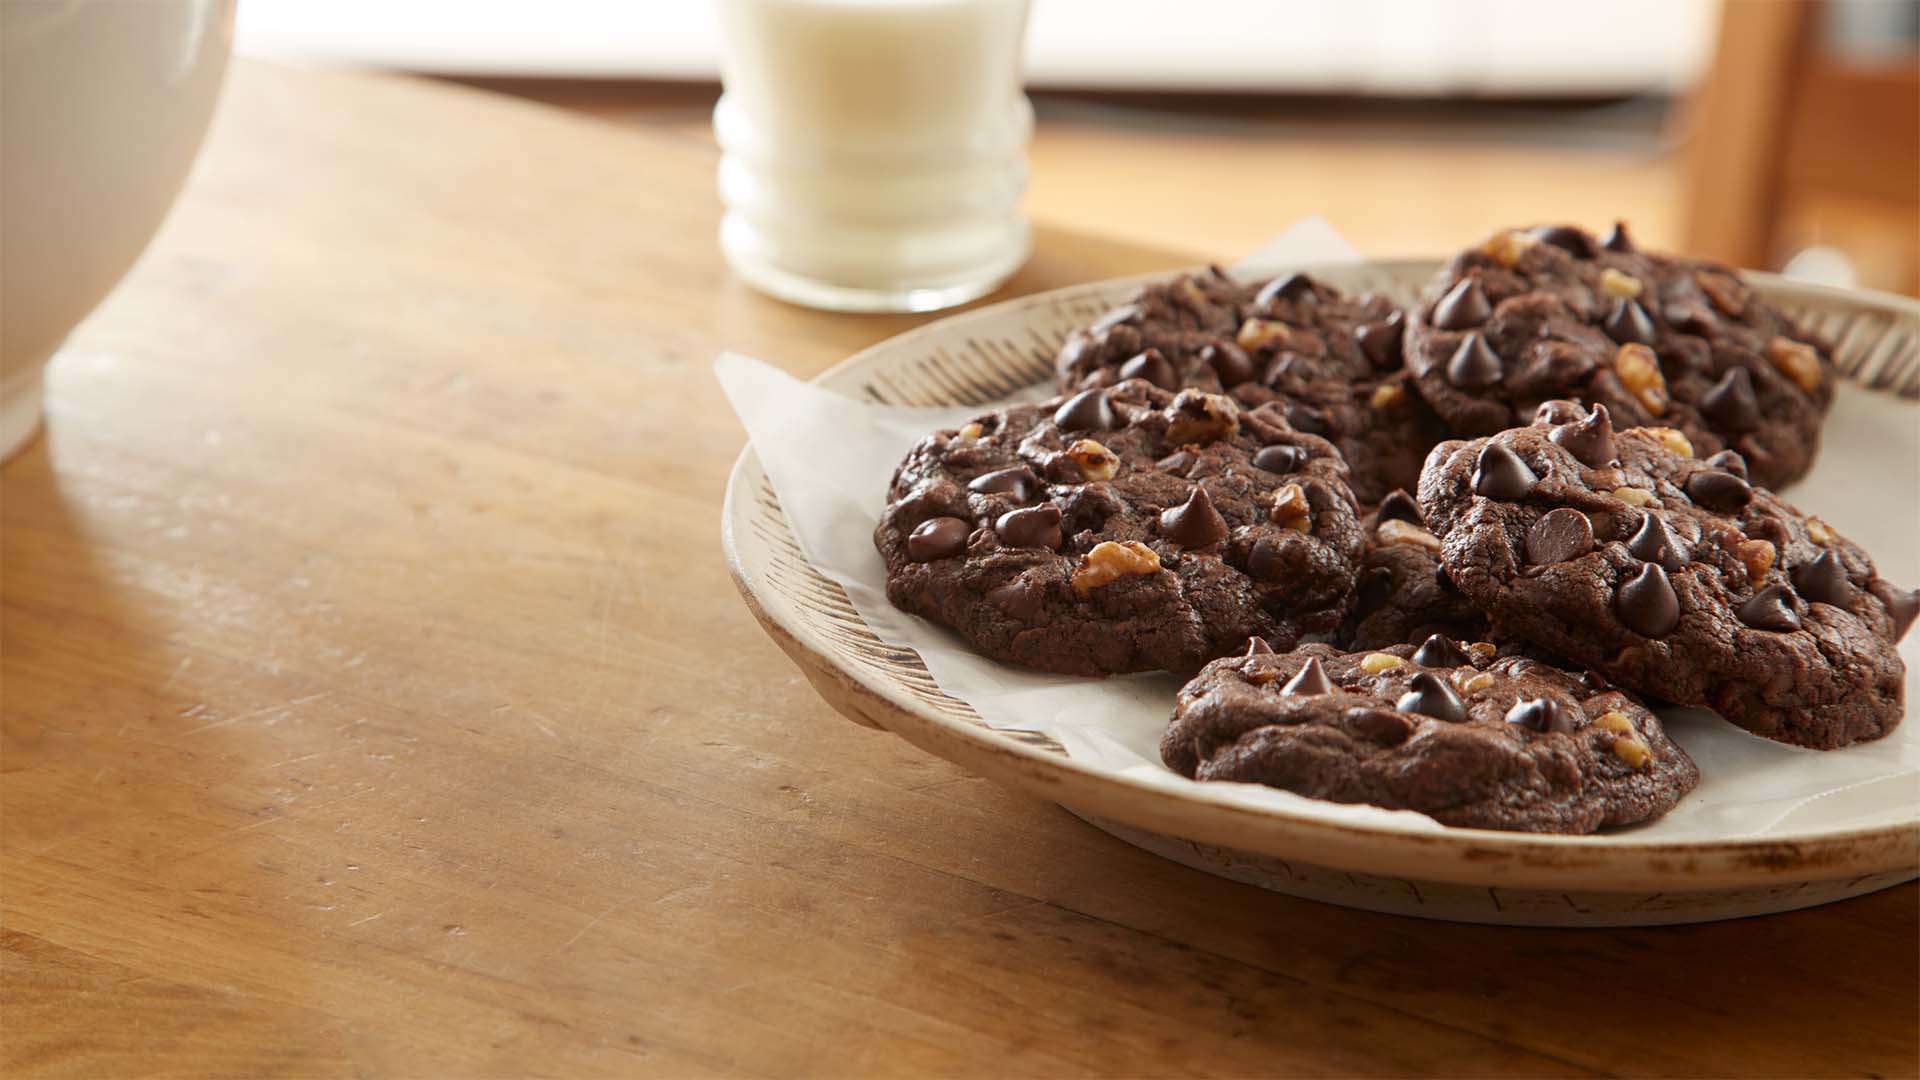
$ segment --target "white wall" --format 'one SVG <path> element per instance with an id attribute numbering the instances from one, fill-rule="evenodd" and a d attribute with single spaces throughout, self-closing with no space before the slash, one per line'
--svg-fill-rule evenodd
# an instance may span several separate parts
<path id="1" fill-rule="evenodd" d="M 1709 56 L 1716 6 L 1712 0 L 1036 0 L 1029 38 L 1029 74 L 1034 85 L 1110 88 L 1219 89 L 1412 95 L 1471 94 L 1560 95 L 1668 92 L 1686 88 L 1703 70 Z M 237 46 L 243 53 L 287 59 L 462 74 L 691 79 L 714 79 L 716 44 L 711 0 L 246 0 L 238 6 Z"/>

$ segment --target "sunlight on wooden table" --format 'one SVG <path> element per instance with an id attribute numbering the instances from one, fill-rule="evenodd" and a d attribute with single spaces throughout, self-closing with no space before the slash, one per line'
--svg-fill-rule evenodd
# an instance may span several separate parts
<path id="1" fill-rule="evenodd" d="M 715 251 L 712 148 L 671 132 L 636 132 L 471 90 L 389 77 L 276 69 L 240 62 L 185 197 L 142 262 L 51 368 L 48 435 L 0 472 L 0 660 L 2 1073 L 8 1076 L 1214 1074 L 1514 1075 L 1911 1073 L 1920 995 L 1920 890 L 1910 885 L 1819 910 L 1718 925 L 1571 933 L 1415 922 L 1275 896 L 1166 863 L 832 713 L 758 628 L 729 583 L 716 539 L 719 493 L 743 438 L 708 369 L 722 347 L 759 354 L 804 377 L 921 319 L 836 317 L 767 302 L 727 276 Z M 1192 207 L 1198 252 L 1143 246 L 1042 218 L 1035 257 L 1003 296 L 1234 254 L 1234 216 Z M 1320 207 L 1371 248 L 1398 234 L 1345 221 L 1304 188 L 1245 233 Z M 1064 199 L 1072 168 L 1052 158 L 1043 200 Z M 1098 189 L 1102 157 L 1087 149 L 1079 183 Z"/>

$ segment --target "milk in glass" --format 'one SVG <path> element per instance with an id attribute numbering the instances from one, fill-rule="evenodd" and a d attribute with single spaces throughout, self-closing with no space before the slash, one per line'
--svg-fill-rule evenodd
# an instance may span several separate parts
<path id="1" fill-rule="evenodd" d="M 768 293 L 809 306 L 858 311 L 930 310 L 966 301 L 992 290 L 1025 260 L 1029 247 L 1028 229 L 1018 210 L 1033 114 L 1020 86 L 1027 0 L 721 0 L 725 92 L 715 111 L 715 128 L 723 153 L 717 182 L 726 210 L 721 230 L 722 248 L 737 274 Z"/>

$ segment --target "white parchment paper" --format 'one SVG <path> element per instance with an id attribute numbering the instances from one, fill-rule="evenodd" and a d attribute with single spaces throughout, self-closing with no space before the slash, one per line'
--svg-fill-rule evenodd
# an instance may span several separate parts
<path id="1" fill-rule="evenodd" d="M 726 353 L 716 361 L 716 374 L 750 438 L 809 561 L 839 585 L 881 640 L 916 651 L 944 692 L 969 703 L 991 726 L 1047 733 L 1078 758 L 1150 783 L 1237 802 L 1280 806 L 1320 818 L 1411 830 L 1445 829 L 1422 814 L 1322 802 L 1251 784 L 1196 783 L 1165 769 L 1156 752 L 1179 682 L 1169 675 L 1147 675 L 1092 679 L 1031 672 L 977 656 L 956 634 L 893 608 L 884 596 L 884 566 L 870 540 L 892 471 L 914 442 L 935 428 L 958 425 L 989 406 L 916 409 L 871 406 L 805 383 L 757 360 Z M 1662 722 L 1701 767 L 1702 783 L 1666 817 L 1631 831 L 1636 838 L 1678 841 L 1812 832 L 1892 823 L 1920 814 L 1920 724 L 1911 717 L 1920 679 L 1920 628 L 1903 643 L 1909 716 L 1893 735 L 1874 743 L 1828 752 L 1799 749 L 1754 737 L 1699 709 L 1663 710 Z M 1815 471 L 1787 494 L 1792 502 L 1823 517 L 1873 553 L 1884 577 L 1910 586 L 1920 579 L 1920 430 L 1913 405 L 1844 385 L 1826 428 L 1824 449 Z M 1359 259 L 1358 254 L 1325 223 L 1312 218 L 1284 232 L 1238 266 L 1259 275 Z M 1008 400 L 1037 400 L 1050 392 L 1038 383 Z"/>

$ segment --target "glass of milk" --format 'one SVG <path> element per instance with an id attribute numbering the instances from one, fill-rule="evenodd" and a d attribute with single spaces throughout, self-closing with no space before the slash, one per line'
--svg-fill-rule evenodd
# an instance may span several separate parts
<path id="1" fill-rule="evenodd" d="M 1033 112 L 1020 86 L 1028 0 L 721 0 L 724 92 L 713 117 L 723 155 L 717 181 L 725 209 L 719 240 L 733 271 L 760 290 L 797 304 L 840 311 L 928 311 L 963 303 L 993 290 L 1024 262 L 1030 249 L 1029 228 L 1019 212 Z"/>

